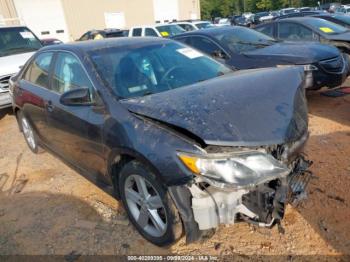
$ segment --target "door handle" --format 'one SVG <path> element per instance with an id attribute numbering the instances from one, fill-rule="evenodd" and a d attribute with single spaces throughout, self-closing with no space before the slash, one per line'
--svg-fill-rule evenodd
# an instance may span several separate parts
<path id="1" fill-rule="evenodd" d="M 53 103 L 52 105 L 52 101 L 47 101 L 46 105 L 46 109 L 48 112 L 52 112 L 54 108 Z"/>

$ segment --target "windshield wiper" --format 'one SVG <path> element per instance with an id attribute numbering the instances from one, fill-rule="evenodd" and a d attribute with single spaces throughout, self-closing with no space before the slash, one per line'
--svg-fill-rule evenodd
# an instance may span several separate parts
<path id="1" fill-rule="evenodd" d="M 248 42 L 243 41 L 239 41 L 234 43 L 239 44 L 254 46 L 270 46 L 270 44 L 266 43 L 249 42 Z"/>

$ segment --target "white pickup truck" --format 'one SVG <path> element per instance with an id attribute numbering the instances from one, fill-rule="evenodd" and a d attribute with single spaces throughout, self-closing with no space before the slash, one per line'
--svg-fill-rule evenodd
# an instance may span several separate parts
<path id="1" fill-rule="evenodd" d="M 27 61 L 33 54 L 34 52 L 42 47 L 40 40 L 35 36 L 33 32 L 24 26 L 0 26 L 0 109 L 6 108 L 11 106 L 11 97 L 9 93 L 9 82 L 11 77 L 17 73 L 20 69 Z"/>
<path id="2" fill-rule="evenodd" d="M 129 31 L 129 37 L 163 37 L 167 38 L 170 37 L 186 32 L 186 31 L 179 26 L 175 24 L 157 24 L 153 25 L 144 25 L 132 27 Z"/>

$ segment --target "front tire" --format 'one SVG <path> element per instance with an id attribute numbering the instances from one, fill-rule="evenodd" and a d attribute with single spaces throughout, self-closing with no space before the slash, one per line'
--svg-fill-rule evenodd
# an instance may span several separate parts
<path id="1" fill-rule="evenodd" d="M 155 175 L 149 171 L 147 167 L 136 161 L 131 161 L 125 165 L 121 171 L 119 187 L 122 201 L 130 220 L 142 236 L 154 244 L 160 246 L 164 246 L 172 244 L 182 236 L 183 229 L 180 217 L 174 204 L 171 198 L 164 187 L 157 181 Z"/>

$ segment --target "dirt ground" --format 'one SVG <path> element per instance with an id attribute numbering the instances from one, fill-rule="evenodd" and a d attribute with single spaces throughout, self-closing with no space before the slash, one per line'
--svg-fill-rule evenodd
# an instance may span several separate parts
<path id="1" fill-rule="evenodd" d="M 128 222 L 120 203 L 100 190 L 47 152 L 36 156 L 29 151 L 22 135 L 18 130 L 14 117 L 7 111 L 1 111 L 0 120 L 0 254 L 59 254 L 63 255 L 74 254 L 148 254 L 217 255 L 228 254 L 257 255 L 350 255 L 350 95 L 338 98 L 321 97 L 319 93 L 308 94 L 310 117 L 310 129 L 311 135 L 306 151 L 307 157 L 315 162 L 312 169 L 317 178 L 312 179 L 308 190 L 309 199 L 297 208 L 288 206 L 283 225 L 285 229 L 285 235 L 279 234 L 277 228 L 270 230 L 257 229 L 246 224 L 237 224 L 229 227 L 221 226 L 211 239 L 203 243 L 185 245 L 184 238 L 170 248 L 159 248 L 145 241 Z"/>

